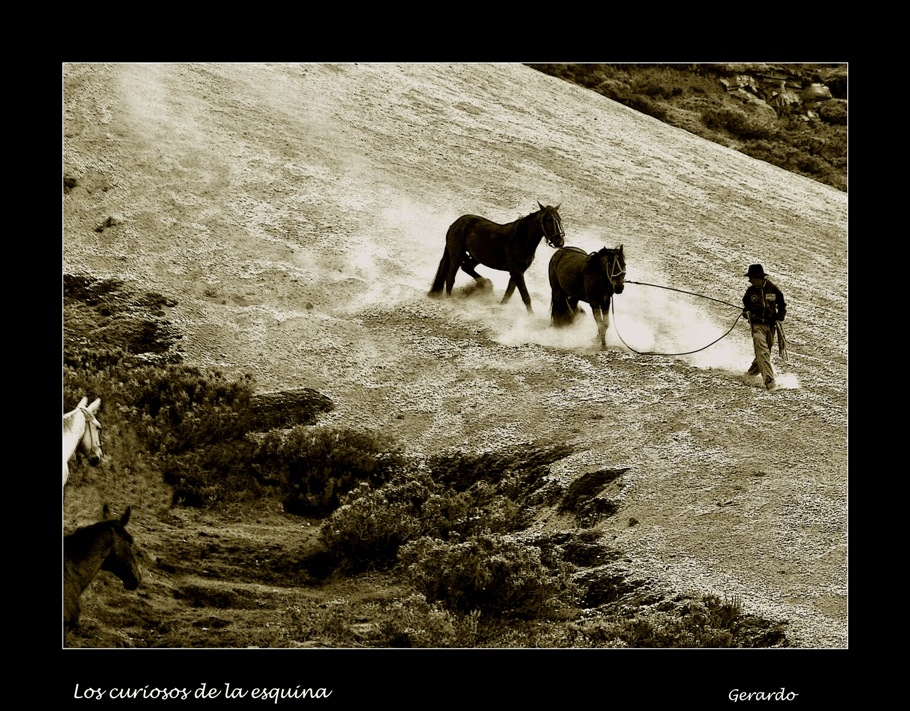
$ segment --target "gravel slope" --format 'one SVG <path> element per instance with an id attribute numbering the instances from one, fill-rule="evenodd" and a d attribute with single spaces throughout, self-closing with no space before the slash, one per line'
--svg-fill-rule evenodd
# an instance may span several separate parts
<path id="1" fill-rule="evenodd" d="M 568 441 L 577 450 L 555 473 L 567 480 L 605 466 L 630 467 L 615 495 L 621 511 L 602 525 L 628 553 L 631 566 L 676 588 L 741 596 L 745 609 L 791 622 L 789 633 L 799 647 L 847 647 L 847 195 L 700 139 L 584 90 L 516 64 L 192 65 L 66 65 L 64 73 L 64 169 L 79 185 L 65 197 L 63 271 L 124 278 L 178 299 L 172 318 L 184 331 L 187 358 L 234 374 L 253 373 L 262 391 L 311 386 L 333 398 L 337 408 L 324 423 L 383 429 L 420 454 L 451 448 L 482 449 L 544 441 Z M 559 332 L 549 326 L 545 244 L 527 276 L 536 312 L 527 316 L 518 296 L 505 306 L 497 304 L 508 278 L 488 270 L 494 293 L 469 295 L 463 273 L 451 300 L 426 297 L 451 221 L 467 211 L 506 223 L 536 209 L 537 201 L 560 206 L 569 243 L 590 249 L 625 244 L 629 280 L 674 287 L 736 304 L 746 289 L 745 266 L 760 261 L 787 297 L 790 363 L 783 367 L 780 390 L 770 394 L 741 379 L 752 350 L 744 322 L 718 344 L 689 356 L 646 356 L 629 350 L 677 353 L 698 349 L 729 330 L 737 309 L 675 292 L 630 284 L 616 302 L 605 353 L 597 350 L 590 316 Z"/>

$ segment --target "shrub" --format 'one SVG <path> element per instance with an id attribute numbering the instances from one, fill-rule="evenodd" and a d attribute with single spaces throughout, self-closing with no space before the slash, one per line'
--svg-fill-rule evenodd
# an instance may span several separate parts
<path id="1" fill-rule="evenodd" d="M 532 619 L 554 613 L 575 591 L 565 570 L 561 567 L 555 570 L 548 568 L 542 563 L 540 549 L 502 536 L 482 534 L 454 544 L 427 537 L 406 544 L 400 551 L 400 559 L 410 581 L 429 601 L 438 601 L 448 609 L 463 613 L 475 610 L 497 617 L 510 617 Z"/>
<path id="2" fill-rule="evenodd" d="M 403 600 L 393 602 L 384 610 L 384 614 L 380 627 L 380 645 L 384 647 L 409 648 L 467 648 L 474 647 L 478 639 L 478 625 L 481 613 L 475 611 L 464 614 L 457 614 L 428 603 L 423 595 L 413 594 Z"/>
<path id="3" fill-rule="evenodd" d="M 121 281 L 114 279 L 98 279 L 83 276 L 64 274 L 64 364 L 72 367 L 98 369 L 124 363 L 129 364 L 139 362 L 138 355 L 157 362 L 179 362 L 181 358 L 174 348 L 181 337 L 171 323 L 164 318 L 163 306 L 175 306 L 175 302 L 152 292 L 138 293 L 126 288 Z"/>
<path id="4" fill-rule="evenodd" d="M 436 537 L 449 538 L 452 533 L 463 538 L 478 533 L 509 533 L 527 528 L 531 521 L 532 511 L 527 507 L 520 505 L 509 496 L 500 494 L 494 486 L 486 482 L 479 482 L 465 492 L 448 494 L 442 498 L 441 503 L 446 507 L 442 510 L 446 513 L 445 525 L 440 525 L 435 533 Z"/>
<path id="5" fill-rule="evenodd" d="M 846 101 L 826 101 L 819 109 L 818 113 L 821 119 L 829 124 L 842 126 L 846 126 L 848 122 L 847 104 Z"/>
<path id="6" fill-rule="evenodd" d="M 252 388 L 251 381 L 228 380 L 218 371 L 206 371 L 183 365 L 167 365 L 162 367 L 147 367 L 132 372 L 128 381 L 132 394 L 131 401 L 134 415 L 141 424 L 140 431 L 151 450 L 171 454 L 176 454 L 242 437 L 248 430 L 249 420 L 243 415 L 249 411 Z"/>
<path id="7" fill-rule="evenodd" d="M 495 493 L 490 485 L 481 483 L 464 492 L 448 491 L 422 470 L 412 466 L 395 473 L 391 481 L 374 490 L 368 482 L 362 482 L 343 498 L 340 506 L 323 525 L 320 535 L 321 542 L 330 558 L 350 570 L 387 567 L 396 561 L 401 546 L 419 537 L 428 536 L 443 540 L 458 540 L 477 533 L 503 533 L 516 530 L 528 524 L 527 512 L 508 498 Z"/>
<path id="8" fill-rule="evenodd" d="M 267 490 L 257 479 L 252 468 L 257 445 L 247 440 L 236 440 L 212 444 L 208 446 L 166 458 L 162 467 L 163 478 L 173 488 L 172 503 L 176 505 L 203 507 L 230 501 L 242 501 L 262 496 Z"/>
<path id="9" fill-rule="evenodd" d="M 381 477 L 372 472 L 364 474 L 341 496 L 337 486 L 332 486 L 332 494 L 338 496 L 339 505 L 323 527 L 321 540 L 326 558 L 350 570 L 387 567 L 395 562 L 401 546 L 419 537 L 428 536 L 444 541 L 455 541 L 482 534 L 503 534 L 526 528 L 530 521 L 531 510 L 516 500 L 539 488 L 550 463 L 570 452 L 568 448 L 560 446 L 474 456 L 459 454 L 432 458 L 427 469 L 406 463 L 400 456 L 392 457 Z M 273 432 L 264 439 L 263 448 L 272 459 L 287 460 L 282 441 Z M 297 501 L 312 495 L 295 490 L 290 493 Z"/>
<path id="10" fill-rule="evenodd" d="M 794 155 L 795 171 L 810 176 L 823 175 L 830 167 L 824 160 L 816 155 L 810 154 L 803 151 L 800 151 Z"/>
<path id="11" fill-rule="evenodd" d="M 662 102 L 648 96 L 643 96 L 626 89 L 614 89 L 612 98 L 616 101 L 635 110 L 648 115 L 660 121 L 665 121 L 668 114 L 666 107 Z"/>
<path id="12" fill-rule="evenodd" d="M 552 556 L 556 554 L 560 560 L 577 567 L 586 568 L 601 566 L 614 561 L 622 556 L 621 552 L 604 544 L 604 533 L 590 529 L 585 529 L 576 531 L 565 531 L 538 536 L 533 543 L 542 550 L 542 560 L 546 563 L 553 560 Z"/>
<path id="13" fill-rule="evenodd" d="M 706 109 L 702 115 L 702 123 L 711 130 L 722 131 L 743 140 L 762 140 L 772 138 L 775 131 L 772 126 L 753 118 L 744 112 L 724 107 Z"/>
<path id="14" fill-rule="evenodd" d="M 640 648 L 718 648 L 741 647 L 745 648 L 787 646 L 787 641 L 782 626 L 778 623 L 742 615 L 740 599 L 736 598 L 722 600 L 713 594 L 695 598 L 685 597 L 653 607 L 636 606 L 630 614 L 620 608 L 608 615 L 578 622 L 571 626 L 587 646 L 620 646 Z"/>
<path id="15" fill-rule="evenodd" d="M 330 430 L 314 430 L 299 425 L 287 432 L 271 431 L 264 437 L 257 455 L 257 469 L 268 472 L 267 477 L 279 480 L 282 486 L 285 511 L 299 515 L 325 515 L 338 508 L 342 496 L 351 491 L 362 481 L 378 486 L 390 479 L 394 472 L 405 465 L 405 460 L 391 441 L 379 435 L 350 429 Z"/>
<path id="16" fill-rule="evenodd" d="M 438 512 L 433 511 L 440 496 L 440 487 L 427 476 L 416 472 L 412 477 L 401 476 L 374 491 L 366 481 L 361 483 L 345 496 L 341 505 L 324 524 L 320 532 L 320 538 L 327 551 L 338 559 L 342 560 L 349 569 L 384 568 L 396 560 L 399 547 L 408 541 L 436 528 Z"/>
<path id="17" fill-rule="evenodd" d="M 547 447 L 523 448 L 484 453 L 477 455 L 458 453 L 432 457 L 428 463 L 434 479 L 458 491 L 464 491 L 481 480 L 495 486 L 497 490 L 517 500 L 542 486 L 544 477 L 549 473 L 549 465 L 571 454 L 573 450 L 565 444 Z"/>
<path id="18" fill-rule="evenodd" d="M 302 388 L 294 390 L 252 395 L 250 403 L 250 421 L 249 426 L 251 431 L 266 432 L 271 429 L 284 428 L 291 428 L 298 425 L 310 425 L 315 423 L 319 414 L 333 410 L 335 405 L 328 397 L 310 388 Z"/>

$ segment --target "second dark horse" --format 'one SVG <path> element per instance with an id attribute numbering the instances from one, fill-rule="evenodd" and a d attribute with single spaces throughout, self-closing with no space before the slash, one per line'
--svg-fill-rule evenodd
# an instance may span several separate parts
<path id="1" fill-rule="evenodd" d="M 608 325 L 609 315 L 608 311 L 612 296 L 624 292 L 625 260 L 622 245 L 614 249 L 603 248 L 590 254 L 576 247 L 559 248 L 552 256 L 548 271 L 552 294 L 551 303 L 552 324 L 559 326 L 571 323 L 579 311 L 578 302 L 584 301 L 590 304 L 598 331 L 598 337 L 601 349 L 606 349 L 605 335 Z"/>
<path id="2" fill-rule="evenodd" d="M 462 215 L 448 229 L 446 237 L 446 247 L 430 291 L 431 295 L 440 294 L 444 286 L 447 294 L 451 294 L 457 272 L 460 268 L 480 283 L 484 279 L 474 270 L 479 264 L 510 273 L 510 280 L 501 303 L 507 303 L 517 286 L 528 312 L 532 312 L 531 301 L 524 279 L 524 273 L 532 263 L 541 239 L 545 239 L 550 246 L 556 248 L 564 245 L 564 233 L 557 206 L 544 206 L 538 202 L 539 210 L 508 224 L 499 224 L 477 215 Z"/>

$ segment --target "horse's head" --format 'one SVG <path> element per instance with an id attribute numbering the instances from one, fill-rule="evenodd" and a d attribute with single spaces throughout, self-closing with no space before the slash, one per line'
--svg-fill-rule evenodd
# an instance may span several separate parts
<path id="1" fill-rule="evenodd" d="M 107 505 L 104 505 L 104 520 L 109 524 L 113 539 L 113 544 L 102 565 L 102 569 L 112 573 L 121 579 L 126 589 L 133 590 L 137 588 L 142 578 L 142 570 L 139 564 L 133 538 L 125 528 L 131 513 L 131 507 L 128 507 L 120 518 L 110 518 Z"/>
<path id="2" fill-rule="evenodd" d="M 614 249 L 603 248 L 597 253 L 602 263 L 604 272 L 610 280 L 614 293 L 618 294 L 623 292 L 626 268 L 622 244 L 618 248 Z"/>
<path id="3" fill-rule="evenodd" d="M 101 425 L 96 416 L 96 414 L 100 406 L 100 397 L 88 405 L 83 405 L 81 402 L 79 408 L 85 419 L 85 428 L 80 443 L 83 450 L 88 457 L 90 464 L 94 466 L 98 465 L 103 455 L 101 441 Z"/>
<path id="4" fill-rule="evenodd" d="M 565 234 L 562 227 L 561 219 L 558 212 L 559 206 L 544 206 L 538 201 L 540 209 L 538 213 L 540 226 L 543 236 L 551 247 L 558 248 L 564 246 L 564 238 Z"/>

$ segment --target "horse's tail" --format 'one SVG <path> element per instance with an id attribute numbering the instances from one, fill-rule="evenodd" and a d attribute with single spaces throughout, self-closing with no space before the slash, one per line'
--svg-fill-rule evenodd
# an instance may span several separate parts
<path id="1" fill-rule="evenodd" d="M 447 245 L 441 260 L 430 290 L 429 294 L 432 295 L 440 294 L 443 290 L 450 267 L 450 257 Z"/>

